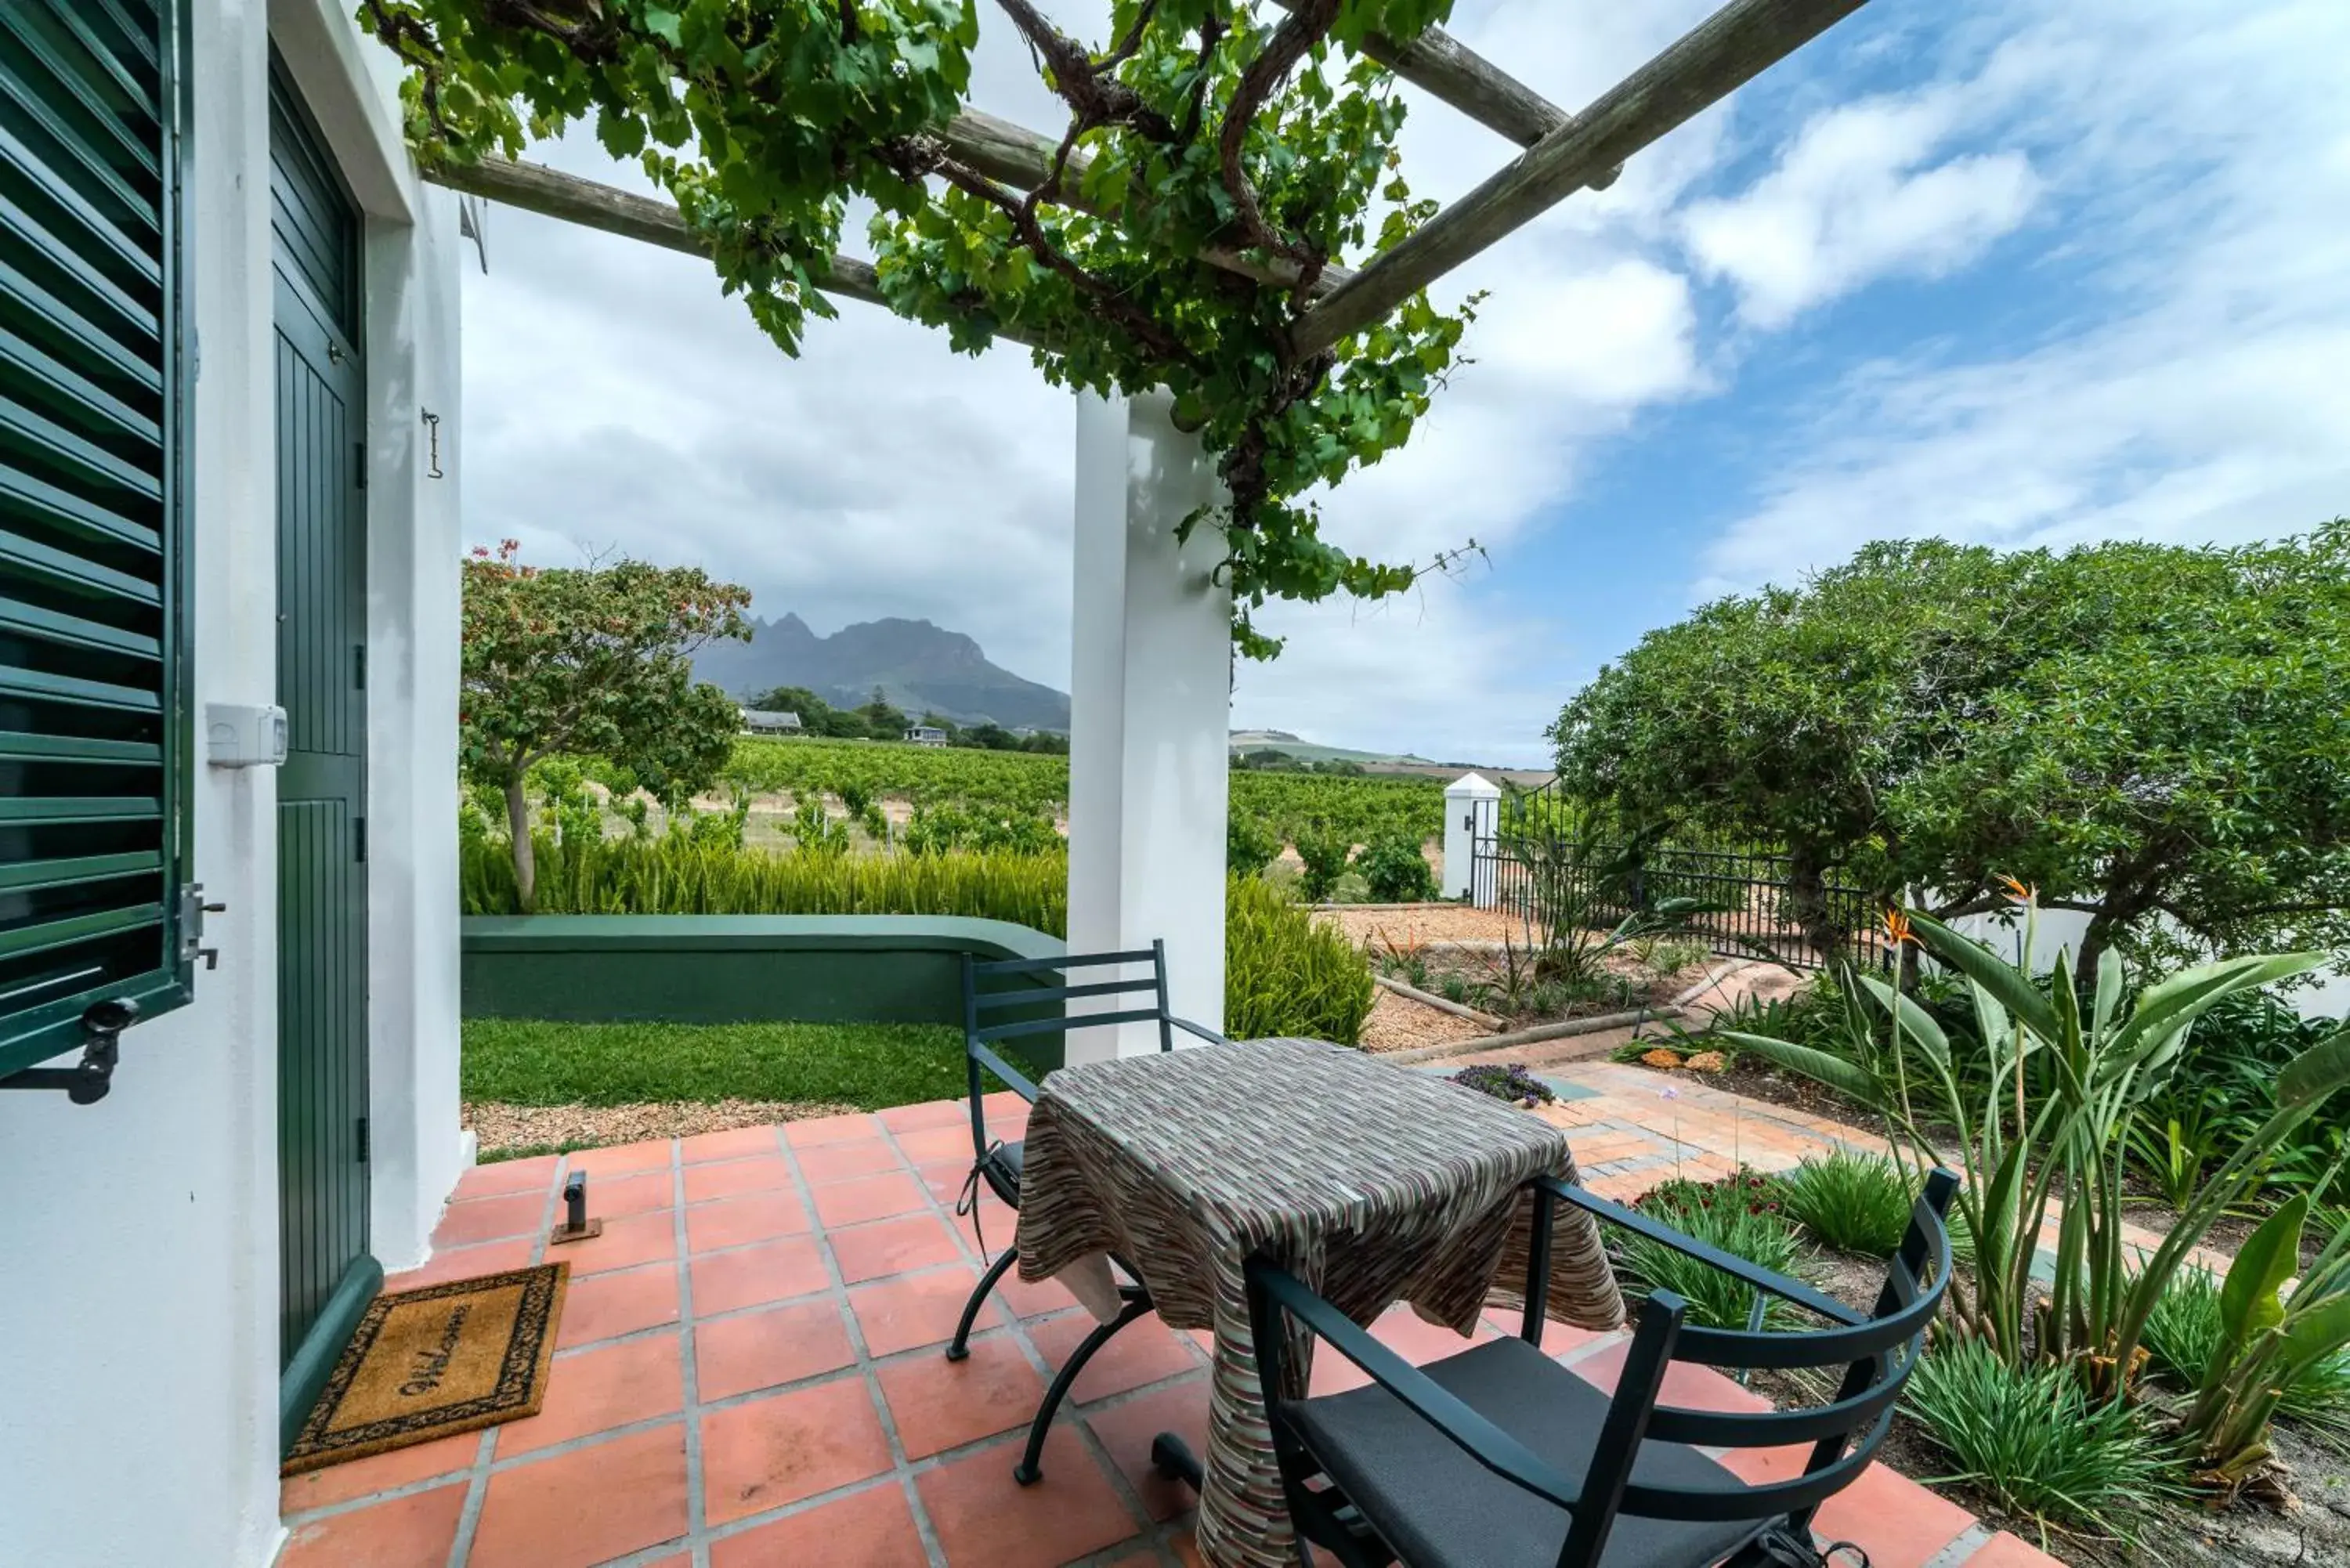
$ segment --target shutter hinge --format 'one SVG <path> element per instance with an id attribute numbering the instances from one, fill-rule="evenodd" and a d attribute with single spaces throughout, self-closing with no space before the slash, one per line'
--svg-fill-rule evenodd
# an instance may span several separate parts
<path id="1" fill-rule="evenodd" d="M 371 1140 L 369 1117 L 363 1116 L 356 1119 L 355 1136 L 356 1139 L 356 1158 L 359 1163 L 365 1164 L 371 1162 Z"/>
<path id="2" fill-rule="evenodd" d="M 364 491 L 367 487 L 368 452 L 365 441 L 354 441 L 355 475 L 354 480 L 355 488 Z"/>
<path id="3" fill-rule="evenodd" d="M 354 859 L 359 862 L 365 862 L 368 858 L 367 819 L 362 815 L 354 818 Z"/>
<path id="4" fill-rule="evenodd" d="M 367 683 L 367 649 L 364 643 L 353 644 L 354 662 L 354 689 L 365 691 Z"/>
<path id="5" fill-rule="evenodd" d="M 136 1001 L 124 997 L 98 1002 L 84 1011 L 80 1019 L 84 1041 L 83 1056 L 75 1066 L 65 1068 L 31 1067 L 0 1078 L 0 1090 L 62 1091 L 74 1105 L 93 1105 L 109 1092 L 111 1076 L 119 1060 L 120 1033 L 139 1019 L 140 1010 Z"/>

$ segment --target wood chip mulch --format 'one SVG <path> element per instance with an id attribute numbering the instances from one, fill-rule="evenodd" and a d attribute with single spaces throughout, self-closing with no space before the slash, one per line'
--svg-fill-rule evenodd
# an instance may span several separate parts
<path id="1" fill-rule="evenodd" d="M 1362 1049 L 1374 1054 L 1481 1037 L 1492 1032 L 1485 1026 L 1380 988 L 1358 1044 Z"/>

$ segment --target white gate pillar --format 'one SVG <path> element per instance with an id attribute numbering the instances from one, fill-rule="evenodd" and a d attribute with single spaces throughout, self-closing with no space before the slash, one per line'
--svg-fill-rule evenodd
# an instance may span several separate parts
<path id="1" fill-rule="evenodd" d="M 1196 508 L 1222 498 L 1202 443 L 1170 422 L 1171 399 L 1164 392 L 1131 399 L 1077 396 L 1069 825 L 1068 947 L 1073 953 L 1147 948 L 1155 938 L 1166 940 L 1170 1002 L 1176 1013 L 1221 1030 L 1222 1015 L 1231 659 L 1229 587 L 1213 576 L 1223 553 L 1221 531 L 1204 524 L 1179 547 L 1174 530 Z M 1157 1050 L 1155 1025 L 1085 1032 L 1068 1037 L 1071 1063 Z"/>
<path id="2" fill-rule="evenodd" d="M 1492 903 L 1490 873 L 1482 888 L 1472 887 L 1475 846 L 1481 838 L 1490 840 L 1496 830 L 1500 789 L 1478 774 L 1468 773 L 1445 788 L 1445 822 L 1441 893 L 1447 898 L 1471 897 L 1471 901 L 1482 907 Z"/>

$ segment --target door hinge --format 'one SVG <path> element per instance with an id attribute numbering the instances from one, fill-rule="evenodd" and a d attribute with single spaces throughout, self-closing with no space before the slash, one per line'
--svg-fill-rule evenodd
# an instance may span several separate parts
<path id="1" fill-rule="evenodd" d="M 356 1119 L 355 1134 L 356 1145 L 356 1158 L 359 1163 L 364 1164 L 371 1162 L 370 1118 L 363 1116 Z"/>
<path id="2" fill-rule="evenodd" d="M 367 819 L 362 815 L 354 818 L 354 859 L 359 862 L 365 862 L 368 858 Z"/>
<path id="3" fill-rule="evenodd" d="M 355 488 L 364 491 L 367 487 L 368 451 L 365 441 L 354 441 Z"/>
<path id="4" fill-rule="evenodd" d="M 365 691 L 367 682 L 367 649 L 364 643 L 353 644 L 354 662 L 354 674 L 353 682 L 355 690 Z"/>

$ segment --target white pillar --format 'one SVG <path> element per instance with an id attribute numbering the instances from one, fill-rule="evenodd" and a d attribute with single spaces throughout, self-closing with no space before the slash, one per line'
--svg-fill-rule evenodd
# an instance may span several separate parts
<path id="1" fill-rule="evenodd" d="M 1479 839 L 1490 840 L 1495 831 L 1501 790 L 1481 775 L 1470 772 L 1445 788 L 1445 822 L 1441 893 L 1450 899 L 1482 893 L 1471 900 L 1481 905 L 1491 904 L 1490 875 L 1484 879 L 1489 885 L 1482 890 L 1472 887 L 1474 851 Z"/>
<path id="2" fill-rule="evenodd" d="M 1213 577 L 1223 553 L 1222 532 L 1203 524 L 1180 547 L 1174 532 L 1186 516 L 1222 495 L 1199 439 L 1174 429 L 1166 393 L 1133 399 L 1077 397 L 1070 783 L 1069 950 L 1076 953 L 1147 948 L 1155 938 L 1166 940 L 1171 1006 L 1178 1014 L 1220 1030 L 1222 1015 L 1231 649 L 1229 587 Z M 1104 1029 L 1070 1035 L 1071 1063 L 1157 1050 L 1155 1027 L 1127 1025 L 1114 1043 Z"/>

